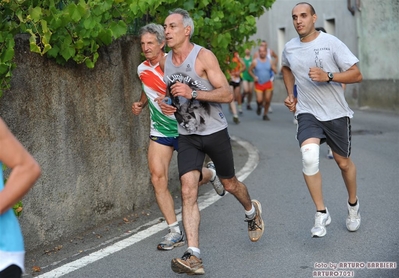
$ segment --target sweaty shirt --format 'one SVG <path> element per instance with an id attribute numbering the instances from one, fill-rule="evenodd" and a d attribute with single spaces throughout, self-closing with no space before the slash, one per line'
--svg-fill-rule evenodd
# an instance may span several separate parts
<path id="1" fill-rule="evenodd" d="M 142 82 L 143 91 L 144 91 L 148 99 L 148 106 L 149 104 L 151 122 L 150 135 L 160 137 L 178 137 L 177 122 L 173 115 L 168 116 L 163 114 L 158 104 L 153 100 L 158 97 L 159 97 L 157 93 L 164 95 L 166 94 L 166 85 L 163 80 L 163 73 L 158 63 L 155 65 L 151 65 L 149 61 L 147 60 L 138 66 L 137 72 L 139 77 Z"/>
<path id="2" fill-rule="evenodd" d="M 318 67 L 322 69 L 326 72 L 342 72 L 347 70 L 359 61 L 352 53 L 344 43 L 334 36 L 321 32 L 314 41 L 302 43 L 298 37 L 294 38 L 287 42 L 284 49 L 282 57 L 282 65 L 290 68 L 295 78 L 295 82 L 298 94 L 295 116 L 302 113 L 309 113 L 313 115 L 320 121 L 326 121 L 344 117 L 353 117 L 353 112 L 349 107 L 345 99 L 344 92 L 341 83 L 335 82 L 315 82 L 310 79 L 308 75 L 310 67 Z"/>
<path id="3" fill-rule="evenodd" d="M 178 128 L 179 134 L 186 135 L 194 134 L 201 135 L 208 135 L 224 129 L 227 127 L 227 122 L 220 103 L 202 101 L 189 99 L 180 96 L 178 97 L 171 97 L 173 105 L 177 108 L 175 115 L 178 122 Z M 169 52 L 166 59 L 164 69 L 164 80 L 167 85 L 167 92 L 169 92 L 171 86 L 177 82 L 186 83 L 192 90 L 205 91 L 213 90 L 214 88 L 209 81 L 198 76 L 195 70 L 195 64 L 197 56 L 202 47 L 195 44 L 190 53 L 182 64 L 178 65 L 174 65 L 172 61 L 173 55 L 172 51 Z"/>

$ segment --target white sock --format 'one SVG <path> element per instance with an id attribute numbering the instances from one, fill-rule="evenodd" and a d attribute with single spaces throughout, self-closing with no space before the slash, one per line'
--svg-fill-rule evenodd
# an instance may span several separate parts
<path id="1" fill-rule="evenodd" d="M 198 258 L 200 258 L 200 249 L 196 247 L 188 247 L 188 249 L 190 249 L 192 251 L 193 255 L 194 255 Z"/>
<path id="2" fill-rule="evenodd" d="M 178 223 L 177 221 L 169 225 L 168 226 L 170 231 L 172 232 L 181 233 L 181 231 Z"/>
<path id="3" fill-rule="evenodd" d="M 250 211 L 246 211 L 245 209 L 245 214 L 248 219 L 253 219 L 253 218 L 255 215 L 255 209 L 252 203 L 252 207 Z"/>

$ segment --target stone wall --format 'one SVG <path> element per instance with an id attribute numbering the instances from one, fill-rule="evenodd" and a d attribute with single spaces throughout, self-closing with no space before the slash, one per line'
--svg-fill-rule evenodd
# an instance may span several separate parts
<path id="1" fill-rule="evenodd" d="M 19 35 L 16 39 L 16 48 L 15 59 L 17 67 L 13 72 L 11 87 L 0 100 L 0 114 L 15 135 L 42 166 L 42 175 L 28 195 L 23 199 L 24 211 L 20 219 L 27 250 L 82 232 L 107 221 L 146 207 L 155 201 L 148 170 L 147 155 L 149 127 L 149 113 L 147 108 L 138 118 L 131 113 L 131 104 L 140 98 L 141 88 L 136 69 L 141 60 L 140 44 L 137 38 L 126 37 L 101 50 L 99 60 L 93 70 L 89 69 L 84 65 L 68 64 L 64 66 L 57 65 L 54 61 L 30 52 L 28 38 Z M 172 169 L 177 167 L 174 159 L 172 160 Z"/>

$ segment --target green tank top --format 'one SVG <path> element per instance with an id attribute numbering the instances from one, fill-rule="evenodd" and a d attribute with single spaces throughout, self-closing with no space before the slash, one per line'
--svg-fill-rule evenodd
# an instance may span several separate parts
<path id="1" fill-rule="evenodd" d="M 250 75 L 248 71 L 250 66 L 252 62 L 252 57 L 250 56 L 247 60 L 244 56 L 243 60 L 245 64 L 246 68 L 244 72 L 242 74 L 242 78 L 244 81 L 253 82 L 254 80 L 252 76 Z"/>

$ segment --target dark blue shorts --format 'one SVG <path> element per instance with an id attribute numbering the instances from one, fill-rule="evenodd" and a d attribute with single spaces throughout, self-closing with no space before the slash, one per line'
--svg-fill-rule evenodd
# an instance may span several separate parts
<path id="1" fill-rule="evenodd" d="M 226 128 L 213 134 L 202 136 L 204 135 L 180 135 L 179 138 L 178 165 L 179 173 L 179 177 L 190 171 L 197 170 L 201 173 L 206 154 L 212 160 L 215 166 L 217 174 L 220 178 L 228 179 L 235 176 L 235 172 L 233 155 L 230 137 Z M 200 180 L 202 180 L 202 176 L 201 174 Z"/>
<path id="2" fill-rule="evenodd" d="M 160 144 L 173 147 L 174 149 L 174 150 L 178 151 L 178 137 L 160 137 L 149 135 L 151 136 L 149 136 L 151 140 Z"/>
<path id="3" fill-rule="evenodd" d="M 345 157 L 349 157 L 351 153 L 351 125 L 349 117 L 344 117 L 328 121 L 319 121 L 311 114 L 306 113 L 297 115 L 298 124 L 297 129 L 297 139 L 299 142 L 300 147 L 304 141 L 310 138 L 320 138 L 320 144 L 326 142 L 330 146 L 333 151 L 341 156 Z"/>

